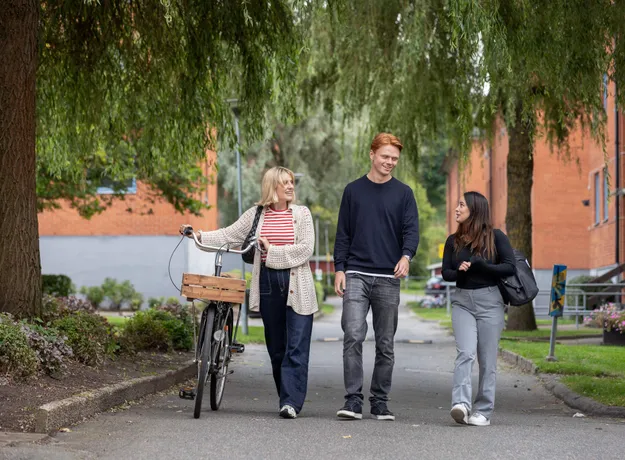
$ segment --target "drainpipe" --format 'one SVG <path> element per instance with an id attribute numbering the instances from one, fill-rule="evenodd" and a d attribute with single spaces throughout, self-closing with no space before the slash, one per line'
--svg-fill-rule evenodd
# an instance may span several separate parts
<path id="1" fill-rule="evenodd" d="M 616 208 L 615 213 L 616 224 L 615 235 L 615 249 L 616 255 L 615 259 L 617 267 L 620 265 L 620 124 L 619 109 L 617 100 L 618 96 L 618 90 L 616 80 L 615 83 L 615 185 L 616 195 L 615 204 Z M 620 273 L 618 276 L 619 280 L 621 279 Z"/>
<path id="2" fill-rule="evenodd" d="M 493 182 L 493 160 L 492 158 L 493 154 L 493 150 L 491 146 L 488 153 L 489 169 L 489 192 L 488 190 L 491 213 L 491 224 L 495 226 L 495 218 L 494 220 L 495 215 L 494 211 Z"/>

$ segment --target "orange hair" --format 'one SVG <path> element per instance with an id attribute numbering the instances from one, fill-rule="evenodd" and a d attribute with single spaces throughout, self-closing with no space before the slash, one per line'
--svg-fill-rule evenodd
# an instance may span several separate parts
<path id="1" fill-rule="evenodd" d="M 400 153 L 403 148 L 401 141 L 397 137 L 392 134 L 388 133 L 380 133 L 376 135 L 371 144 L 371 151 L 375 152 L 381 147 L 385 145 L 391 145 L 399 149 Z"/>

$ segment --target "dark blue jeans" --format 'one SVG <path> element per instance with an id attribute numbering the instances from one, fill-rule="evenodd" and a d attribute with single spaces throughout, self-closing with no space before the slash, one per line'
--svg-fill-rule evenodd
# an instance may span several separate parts
<path id="1" fill-rule="evenodd" d="M 272 365 L 273 375 L 280 401 L 280 408 L 284 405 L 290 405 L 299 413 L 303 406 L 307 390 L 309 356 L 313 319 L 313 315 L 300 315 L 293 311 L 287 304 L 290 274 L 288 269 L 282 270 L 268 269 L 263 263 L 261 267 L 259 283 L 260 295 L 260 312 L 264 324 L 266 344 Z"/>

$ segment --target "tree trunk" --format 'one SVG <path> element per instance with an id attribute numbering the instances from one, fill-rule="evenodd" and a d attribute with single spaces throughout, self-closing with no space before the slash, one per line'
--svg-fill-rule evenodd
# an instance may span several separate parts
<path id="1" fill-rule="evenodd" d="M 0 312 L 9 312 L 19 317 L 34 316 L 40 312 L 42 292 L 36 195 L 36 163 L 35 142 L 36 136 L 35 87 L 38 48 L 37 37 L 39 13 L 39 0 L 6 0 L 0 10 Z"/>
<path id="2" fill-rule="evenodd" d="M 509 129 L 509 150 L 507 164 L 507 177 L 508 185 L 506 227 L 507 234 L 513 247 L 523 252 L 530 264 L 532 263 L 532 216 L 531 199 L 533 180 L 533 150 L 534 118 L 527 120 L 522 120 L 523 107 L 522 103 L 518 103 L 515 109 L 516 120 L 514 126 Z M 508 307 L 507 330 L 535 330 L 537 327 L 532 304 L 528 304 L 520 307 Z"/>

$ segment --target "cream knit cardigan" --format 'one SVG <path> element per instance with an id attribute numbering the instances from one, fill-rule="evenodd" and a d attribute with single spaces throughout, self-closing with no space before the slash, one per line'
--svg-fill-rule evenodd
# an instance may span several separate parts
<path id="1" fill-rule="evenodd" d="M 313 253 L 315 238 L 313 220 L 309 209 L 304 206 L 289 204 L 292 210 L 295 240 L 293 245 L 279 246 L 271 245 L 265 263 L 268 268 L 277 269 L 290 269 L 290 281 L 287 305 L 292 307 L 295 312 L 301 315 L 309 315 L 318 311 L 318 306 L 315 287 L 310 267 L 309 260 Z M 219 246 L 231 242 L 240 243 L 244 241 L 252 226 L 257 207 L 255 206 L 246 211 L 235 223 L 225 228 L 207 232 L 201 232 L 201 243 L 213 246 Z M 261 252 L 256 249 L 253 265 L 250 299 L 250 309 L 257 312 L 260 307 L 259 282 L 261 263 Z M 256 233 L 257 237 L 263 225 L 266 207 L 261 214 Z"/>

